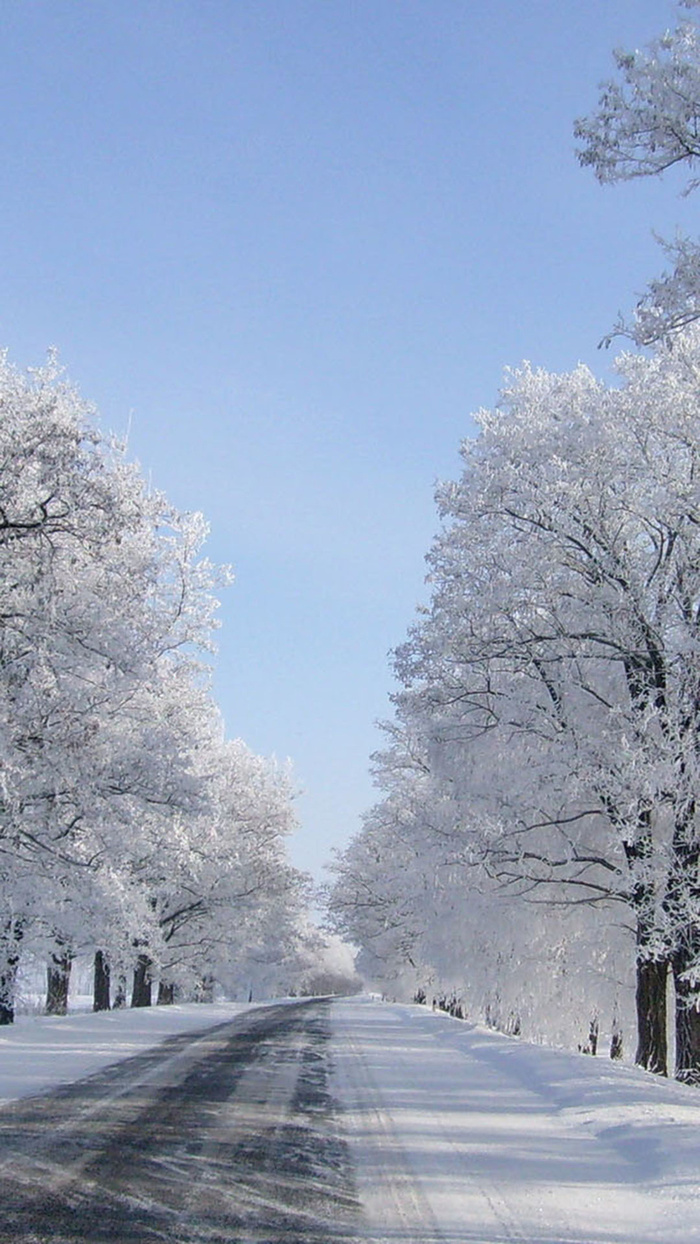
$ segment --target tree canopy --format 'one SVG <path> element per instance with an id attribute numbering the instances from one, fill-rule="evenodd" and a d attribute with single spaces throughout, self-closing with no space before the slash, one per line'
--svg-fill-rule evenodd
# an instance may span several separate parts
<path id="1" fill-rule="evenodd" d="M 695 22 L 687 18 L 672 31 L 667 31 L 645 50 L 615 52 L 617 77 L 602 84 L 596 112 L 576 122 L 575 133 L 581 144 L 577 154 L 582 165 L 592 168 L 599 181 L 604 184 L 660 175 L 675 166 L 688 171 L 684 194 L 694 193 L 700 183 L 696 175 L 700 146 L 700 36 Z M 629 322 L 621 319 L 606 339 L 607 345 L 616 334 L 628 335 L 639 345 L 650 345 L 700 318 L 700 243 L 695 239 L 681 235 L 661 243 L 671 268 L 650 283 Z M 685 0 L 684 9 L 697 8 L 697 0 Z"/>
<path id="2" fill-rule="evenodd" d="M 463 443 L 463 476 L 437 491 L 442 528 L 428 556 L 432 598 L 393 657 L 400 688 L 394 697 L 396 719 L 386 727 L 389 745 L 375 760 L 382 799 L 368 816 L 363 832 L 340 860 L 332 904 L 340 930 L 396 972 L 410 967 L 451 984 L 485 977 L 472 963 L 490 941 L 516 974 L 535 942 L 560 954 L 567 923 L 589 945 L 610 948 L 610 979 L 624 979 L 624 956 L 636 961 L 639 1061 L 657 1070 L 665 1069 L 665 979 L 671 966 L 678 1002 L 677 1067 L 687 1079 L 699 1074 L 697 1039 L 692 1029 L 700 970 L 698 864 L 697 646 L 700 617 L 700 334 L 694 330 L 649 357 L 621 357 L 619 387 L 603 386 L 584 366 L 562 376 L 525 366 L 510 375 L 497 409 L 478 413 L 479 436 Z M 621 992 L 601 984 L 599 992 L 613 1018 Z M 462 934 L 446 937 L 442 925 L 459 908 Z M 525 1000 L 514 991 L 511 1009 L 523 1011 Z M 495 1005 L 483 992 L 476 1005 Z"/>
<path id="3" fill-rule="evenodd" d="M 94 414 L 65 379 L 54 360 L 26 377 L 3 359 L 0 365 L 0 897 L 0 1018 L 11 1019 L 19 953 L 48 956 L 51 970 L 66 977 L 73 955 L 98 950 L 103 964 L 122 974 L 135 963 L 167 988 L 197 988 L 203 979 L 250 980 L 254 959 L 293 973 L 296 954 L 300 966 L 307 883 L 286 861 L 284 841 L 295 823 L 289 775 L 251 753 L 240 740 L 227 740 L 209 686 L 218 590 L 230 580 L 228 569 L 214 567 L 200 552 L 208 530 L 201 515 L 179 512 L 145 481 L 120 444 L 100 434 Z"/>

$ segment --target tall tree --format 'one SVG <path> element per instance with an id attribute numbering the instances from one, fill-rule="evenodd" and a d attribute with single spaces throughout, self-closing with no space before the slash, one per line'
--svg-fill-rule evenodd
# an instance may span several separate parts
<path id="1" fill-rule="evenodd" d="M 0 731 L 3 741 L 0 834 L 2 865 L 0 879 L 8 929 L 22 929 L 23 945 L 38 930 L 51 946 L 71 944 L 104 922 L 104 891 L 112 883 L 123 898 L 135 888 L 115 883 L 123 862 L 143 854 L 157 821 L 193 801 L 193 779 L 186 762 L 188 722 L 172 712 L 171 686 L 179 681 L 183 703 L 198 676 L 192 645 L 207 645 L 213 619 L 215 572 L 197 556 L 205 529 L 199 517 L 180 515 L 148 487 L 117 446 L 100 438 L 89 411 L 52 363 L 27 379 L 3 362 L 0 372 L 0 582 Z M 10 938 L 6 958 L 10 965 L 16 953 Z"/>
<path id="2" fill-rule="evenodd" d="M 696 166 L 700 153 L 700 35 L 694 22 L 686 19 L 643 51 L 615 52 L 618 77 L 602 84 L 598 108 L 592 116 L 576 121 L 575 132 L 581 143 L 578 154 L 581 163 L 592 168 L 600 183 L 607 184 L 633 179 L 659 176 L 677 165 L 690 171 L 684 190 L 686 195 L 697 190 Z M 700 243 L 694 238 L 681 236 L 661 243 L 671 268 L 651 283 L 636 308 L 631 322 L 620 320 L 606 341 L 621 332 L 642 345 L 651 344 L 700 318 Z M 697 8 L 697 0 L 685 0 L 685 9 Z"/>

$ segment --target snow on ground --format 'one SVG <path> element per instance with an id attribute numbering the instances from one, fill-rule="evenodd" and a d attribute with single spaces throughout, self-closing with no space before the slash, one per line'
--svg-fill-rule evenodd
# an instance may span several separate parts
<path id="1" fill-rule="evenodd" d="M 250 1006 L 230 1003 L 192 1004 L 118 1010 L 96 1014 L 80 1012 L 63 1017 L 19 1016 L 13 1025 L 0 1028 L 0 1102 L 46 1091 L 55 1086 L 82 1078 L 120 1060 L 136 1055 L 176 1034 L 198 1031 L 233 1018 Z"/>
<path id="2" fill-rule="evenodd" d="M 530 1244 L 689 1244 L 700 1239 L 700 1092 L 603 1059 L 545 1049 L 412 1006 L 385 1005 L 366 999 L 340 1001 L 333 1009 L 336 1044 L 334 1090 L 346 1108 L 346 1130 L 358 1169 L 358 1188 L 366 1210 L 367 1239 L 459 1244 L 524 1241 Z"/>
<path id="3" fill-rule="evenodd" d="M 424 1244 L 654 1244 L 700 1244 L 700 1092 L 609 1061 L 542 1048 L 415 1006 L 388 1005 L 369 998 L 338 1000 L 333 1006 L 333 1090 L 341 1105 L 341 1120 L 357 1170 L 358 1189 L 364 1208 L 364 1240 Z M 177 1033 L 197 1032 L 249 1009 L 245 1004 L 190 1004 L 93 1014 L 79 1013 L 63 1018 L 23 1017 L 12 1027 L 0 1029 L 0 1102 L 43 1091 L 142 1052 Z"/>

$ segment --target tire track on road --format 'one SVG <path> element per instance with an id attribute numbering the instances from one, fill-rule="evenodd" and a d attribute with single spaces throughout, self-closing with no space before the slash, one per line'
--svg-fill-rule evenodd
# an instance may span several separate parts
<path id="1" fill-rule="evenodd" d="M 5 1188 L 0 1242 L 38 1244 L 197 1244 L 208 1242 L 315 1244 L 352 1239 L 357 1209 L 347 1151 L 338 1138 L 328 1084 L 328 1005 L 316 1001 L 259 1008 L 197 1037 L 174 1042 L 51 1095 L 18 1103 L 0 1114 L 0 1164 Z"/>

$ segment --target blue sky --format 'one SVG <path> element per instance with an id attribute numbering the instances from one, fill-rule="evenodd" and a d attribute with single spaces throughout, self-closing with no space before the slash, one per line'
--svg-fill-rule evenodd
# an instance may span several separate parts
<path id="1" fill-rule="evenodd" d="M 75 384 L 99 407 L 106 427 L 129 433 L 131 452 L 179 508 L 203 510 L 211 524 L 210 557 L 234 564 L 237 583 L 224 597 L 215 686 L 231 734 L 241 734 L 256 751 L 292 759 L 302 793 L 293 860 L 318 875 L 332 847 L 345 844 L 372 798 L 367 756 L 381 742 L 373 721 L 390 714 L 388 650 L 400 642 L 425 591 L 423 558 L 435 530 L 434 483 L 459 472 L 458 443 L 471 432 L 470 411 L 495 402 L 504 367 L 524 359 L 561 371 L 583 360 L 607 375 L 611 357 L 596 350 L 599 339 L 661 265 L 650 230 L 671 235 L 679 222 L 692 230 L 695 201 L 677 199 L 678 181 L 601 189 L 573 157 L 572 120 L 595 107 L 597 83 L 612 71 L 612 47 L 642 45 L 675 20 L 675 6 L 656 0 L 138 0 L 8 0 L 1 6 L 0 133 L 0 341 L 18 366 L 35 365 L 55 344 Z"/>

